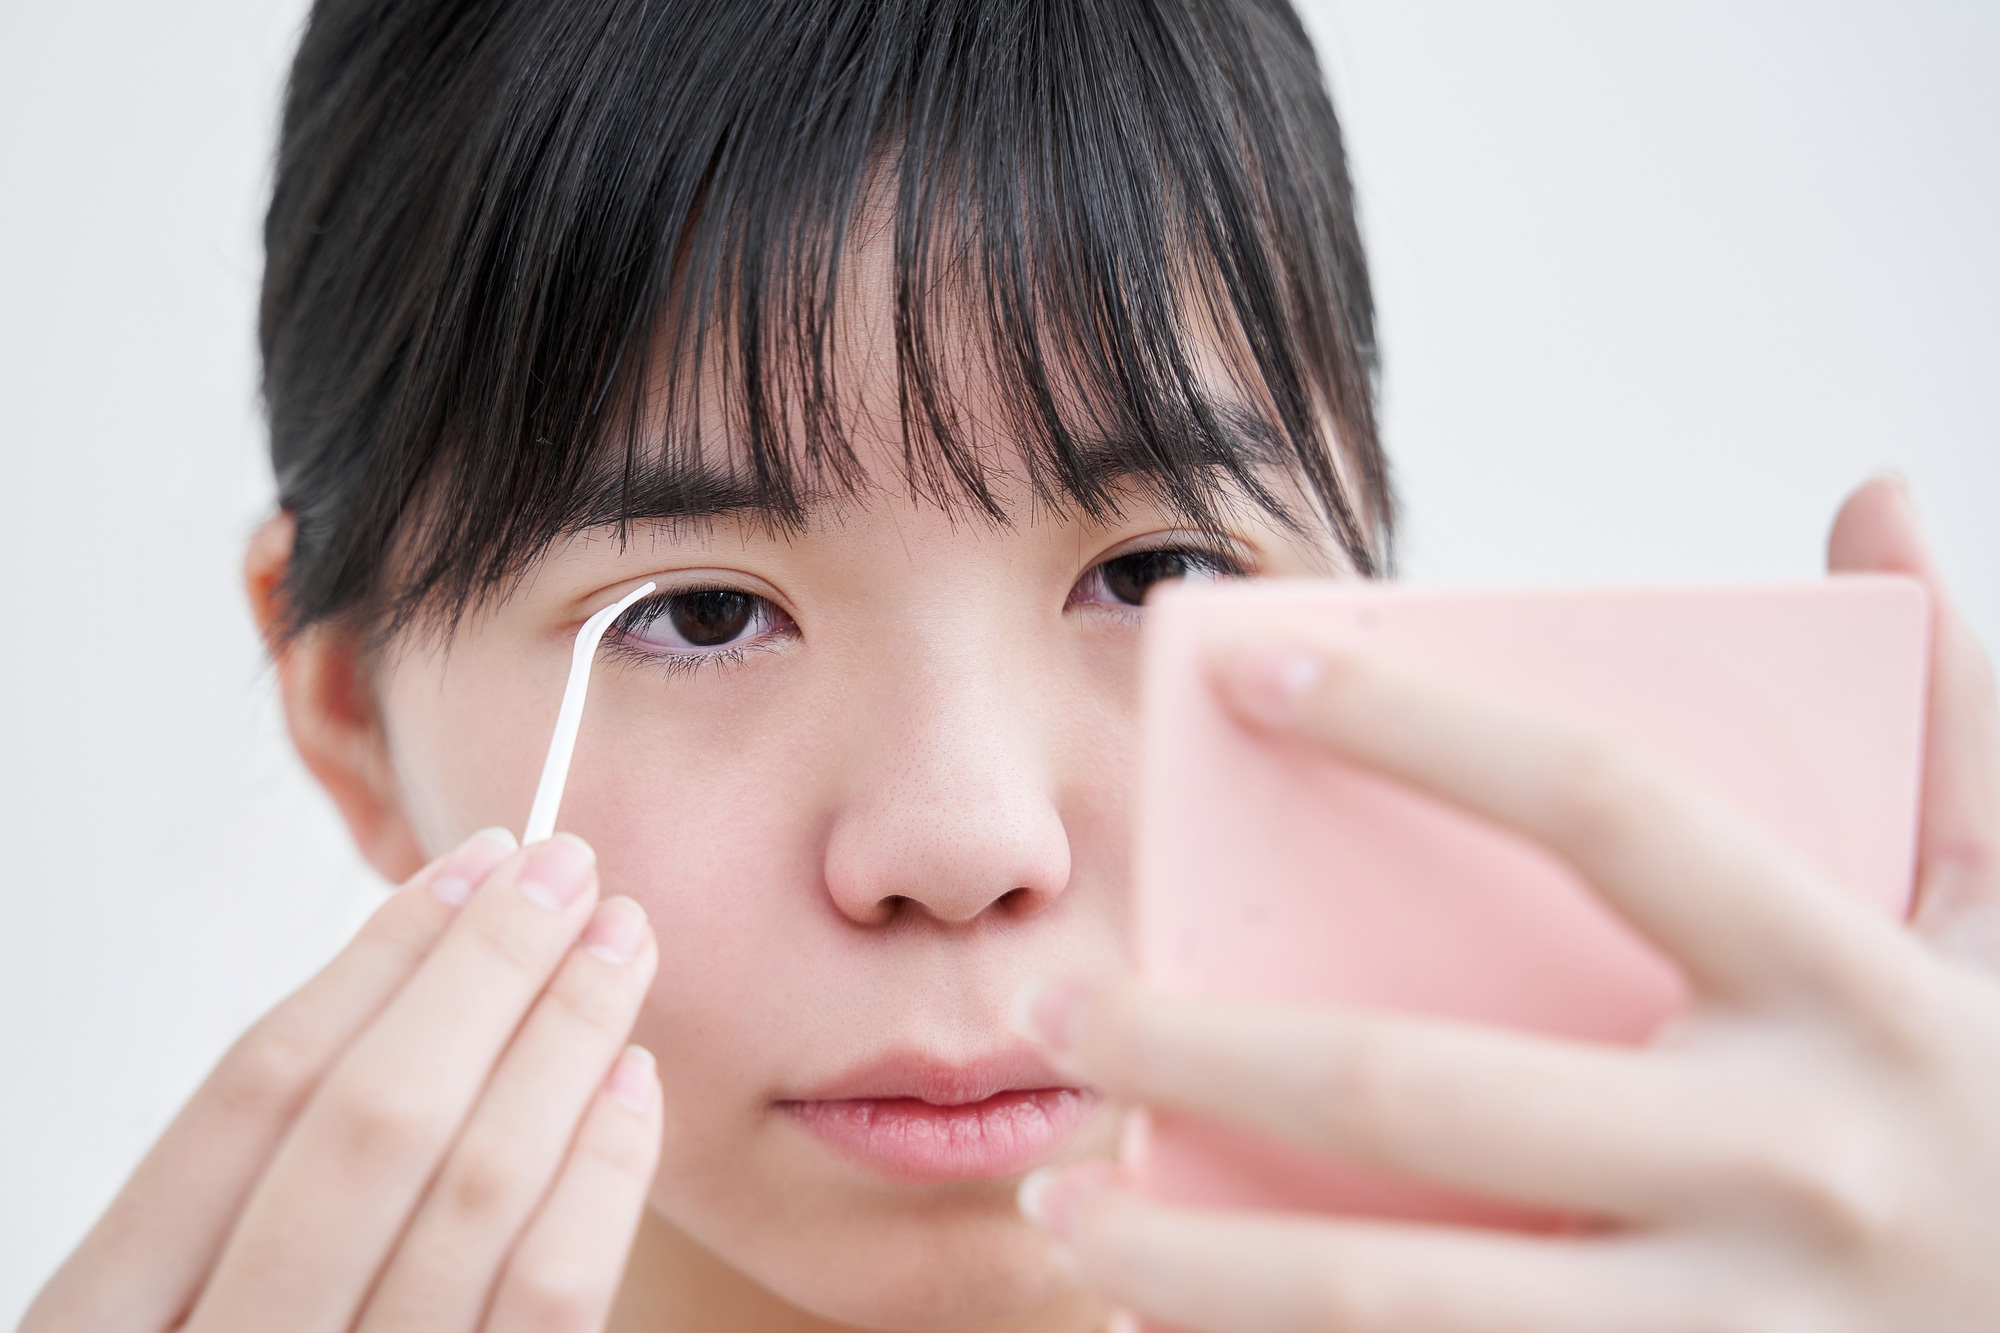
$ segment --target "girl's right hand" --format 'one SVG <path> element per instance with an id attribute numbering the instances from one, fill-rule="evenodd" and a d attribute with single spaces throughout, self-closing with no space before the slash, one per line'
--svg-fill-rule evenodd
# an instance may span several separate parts
<path id="1" fill-rule="evenodd" d="M 660 1093 L 649 1054 L 626 1042 L 658 962 L 645 913 L 628 898 L 600 901 L 591 849 L 566 834 L 522 851 L 506 831 L 484 831 L 401 887 L 326 968 L 255 1024 L 229 1051 L 141 1163 L 104 1216 L 36 1299 L 22 1333 L 398 1331 L 566 1332 L 600 1329 L 611 1306 L 660 1150 Z"/>

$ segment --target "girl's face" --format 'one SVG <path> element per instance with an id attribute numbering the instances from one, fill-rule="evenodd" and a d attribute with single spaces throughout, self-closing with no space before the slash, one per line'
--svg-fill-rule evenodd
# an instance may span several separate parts
<path id="1" fill-rule="evenodd" d="M 971 1327 L 1036 1309 L 1066 1287 L 1039 1233 L 1018 1218 L 1012 1192 L 1027 1169 L 1113 1149 L 1117 1113 L 1046 1068 L 1009 1026 L 1010 1001 L 1032 979 L 1119 967 L 1123 953 L 1141 599 L 1162 578 L 1327 573 L 1332 556 L 1243 504 L 1226 545 L 1186 528 L 1132 478 L 1118 518 L 1055 514 L 1017 489 L 1009 526 L 905 497 L 896 413 L 858 413 L 880 433 L 854 432 L 859 459 L 881 485 L 815 511 L 803 530 L 776 534 L 755 513 L 583 534 L 550 553 L 506 601 L 467 619 L 447 644 L 405 644 L 380 664 L 373 683 L 398 822 L 420 850 L 434 855 L 483 825 L 519 827 L 530 802 L 580 622 L 646 579 L 662 590 L 613 629 L 597 662 L 560 824 L 595 846 L 605 894 L 629 894 L 650 912 L 663 960 L 636 1037 L 657 1055 L 665 1089 L 666 1143 L 652 1198 L 657 1220 L 793 1305 L 837 1320 L 879 1327 Z"/>

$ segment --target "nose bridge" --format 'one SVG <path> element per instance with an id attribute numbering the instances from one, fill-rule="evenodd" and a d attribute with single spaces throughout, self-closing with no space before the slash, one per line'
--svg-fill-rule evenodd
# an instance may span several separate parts
<path id="1" fill-rule="evenodd" d="M 829 837 L 825 869 L 828 890 L 842 912 L 858 922 L 885 923 L 909 904 L 941 922 L 968 923 L 997 904 L 1011 913 L 1032 913 L 1058 896 L 1068 884 L 1071 857 L 1050 768 L 1046 710 L 1030 706 L 1024 684 L 1032 667 L 1010 659 L 994 621 L 968 615 L 911 626 L 895 636 L 894 667 L 876 672 L 851 713 L 851 768 Z"/>

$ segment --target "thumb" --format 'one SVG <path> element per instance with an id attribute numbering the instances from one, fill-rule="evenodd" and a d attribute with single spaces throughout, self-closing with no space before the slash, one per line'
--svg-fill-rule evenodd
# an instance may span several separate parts
<path id="1" fill-rule="evenodd" d="M 1951 956 L 2000 972 L 2000 711 L 1991 664 L 1950 597 L 1924 536 L 1914 500 L 1901 477 L 1877 476 L 1849 495 L 1834 522 L 1828 548 L 1829 571 L 1902 573 L 1918 579 L 1929 590 L 1934 610 L 1923 796 L 1918 845 L 1916 923 L 1918 930 Z"/>

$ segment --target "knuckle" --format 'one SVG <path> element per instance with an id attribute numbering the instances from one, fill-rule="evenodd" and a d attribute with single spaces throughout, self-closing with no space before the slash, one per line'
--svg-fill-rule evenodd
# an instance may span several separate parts
<path id="1" fill-rule="evenodd" d="M 595 974 L 589 969 L 567 969 L 548 991 L 548 1001 L 555 1006 L 566 1021 L 596 1035 L 612 1039 L 622 1038 L 629 1029 L 636 1015 L 628 988 L 618 985 L 616 978 Z"/>
<path id="2" fill-rule="evenodd" d="M 1341 1121 L 1367 1132 L 1367 1127 L 1400 1124 L 1406 1117 L 1412 1093 L 1408 1079 L 1402 1076 L 1394 1042 L 1363 1023 L 1349 1026 L 1330 1052 L 1319 1061 L 1313 1077 L 1317 1104 L 1334 1109 Z"/>
<path id="3" fill-rule="evenodd" d="M 1596 739 L 1574 741 L 1556 763 L 1551 786 L 1551 825 L 1559 843 L 1592 858 L 1610 857 L 1627 847 L 1646 824 L 1646 813 L 1653 803 L 1653 784 L 1634 758 L 1614 744 Z"/>
<path id="4" fill-rule="evenodd" d="M 1888 1059 L 1902 1072 L 1922 1077 L 1950 1060 L 1943 1034 L 1951 1031 L 1950 1015 L 1957 999 L 1940 981 L 1928 958 L 1911 956 L 1917 951 L 1903 946 L 1916 942 L 1898 939 L 1887 957 L 1871 957 L 1872 966 L 1854 968 L 1838 978 L 1838 996 L 1859 1037 L 1867 1039 L 1869 1054 Z"/>
<path id="5" fill-rule="evenodd" d="M 320 1075 L 325 1055 L 321 1045 L 298 1025 L 276 1014 L 252 1028 L 230 1050 L 218 1065 L 213 1086 L 217 1099 L 226 1110 L 248 1116 L 285 1115 L 296 1109 Z"/>
<path id="6" fill-rule="evenodd" d="M 654 1170 L 658 1148 L 657 1139 L 637 1124 L 626 1122 L 606 1126 L 600 1121 L 593 1124 L 578 1143 L 578 1151 L 600 1163 L 618 1176 L 643 1182 L 650 1181 Z"/>
<path id="7" fill-rule="evenodd" d="M 509 1323 L 536 1330 L 581 1330 L 591 1326 L 605 1300 L 601 1280 L 577 1261 L 542 1256 L 517 1265 L 507 1286 L 506 1301 Z"/>
<path id="8" fill-rule="evenodd" d="M 410 909 L 404 895 L 396 894 L 362 926 L 360 940 L 405 968 L 413 967 L 424 957 L 435 942 L 437 931 Z"/>
<path id="9" fill-rule="evenodd" d="M 461 1139 L 443 1187 L 445 1205 L 458 1215 L 474 1217 L 491 1215 L 514 1204 L 523 1192 L 527 1182 L 519 1152 L 486 1137 L 474 1138 Z"/>
<path id="10" fill-rule="evenodd" d="M 1127 996 L 1115 993 L 1089 1006 L 1076 1044 L 1089 1054 L 1092 1066 L 1127 1084 L 1151 1088 L 1168 1081 L 1186 1064 L 1185 1037 L 1189 1014 L 1173 1007 L 1174 1001 L 1162 1006 L 1134 1005 Z"/>
<path id="11" fill-rule="evenodd" d="M 1752 1190 L 1822 1243 L 1851 1258 L 1882 1250 L 1902 1228 L 1906 1212 L 1897 1173 L 1872 1138 L 1843 1117 L 1826 1115 L 1796 1119 L 1745 1170 Z"/>
<path id="12" fill-rule="evenodd" d="M 1954 836 L 1936 838 L 1925 846 L 1923 854 L 1926 878 L 1977 884 L 1992 883 L 2000 872 L 2000 833 L 1983 827 L 1958 831 Z"/>
<path id="13" fill-rule="evenodd" d="M 526 981 L 535 982 L 545 977 L 550 963 L 551 948 L 541 933 L 526 927 L 516 913 L 469 915 L 465 923 L 477 953 L 491 965 Z"/>
<path id="14" fill-rule="evenodd" d="M 1416 1312 L 1398 1306 L 1405 1303 L 1393 1300 L 1380 1284 L 1371 1282 L 1365 1274 L 1349 1271 L 1329 1270 L 1312 1274 L 1299 1302 L 1307 1316 L 1304 1326 L 1334 1333 L 1346 1333 L 1351 1330 L 1384 1330 L 1415 1322 Z"/>
<path id="15" fill-rule="evenodd" d="M 1821 1303 L 1803 1298 L 1792 1290 L 1737 1292 L 1723 1299 L 1717 1308 L 1701 1311 L 1692 1327 L 1692 1333 L 1833 1333 L 1846 1326 L 1846 1322 L 1822 1307 Z"/>
<path id="16" fill-rule="evenodd" d="M 328 1112 L 340 1151 L 361 1167 L 391 1169 L 428 1155 L 446 1132 L 442 1115 L 420 1089 L 354 1082 L 335 1091 Z"/>

